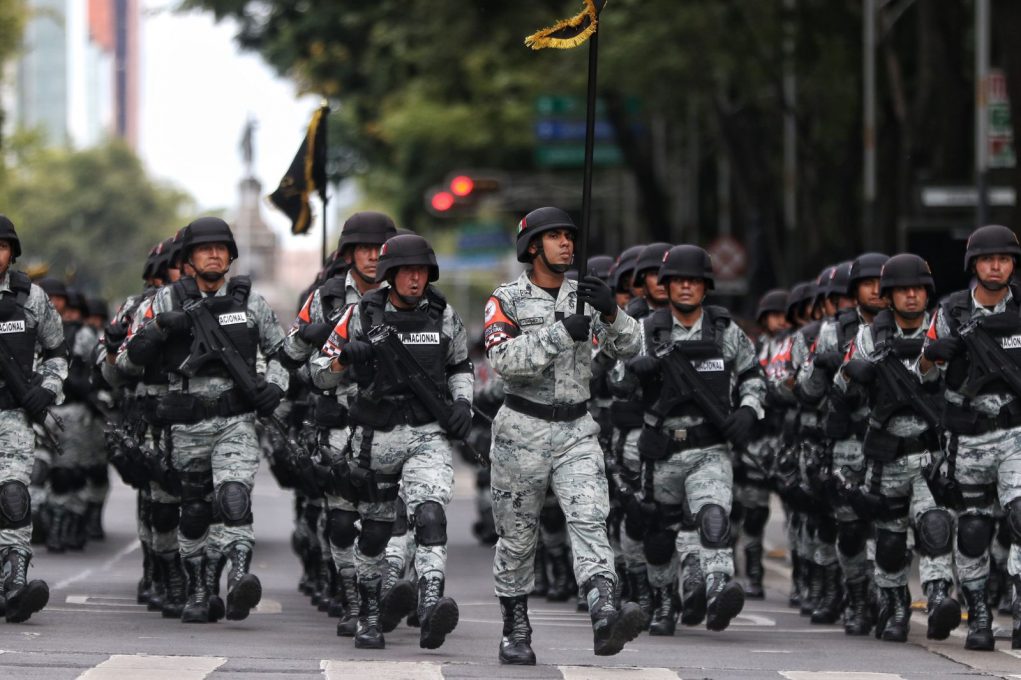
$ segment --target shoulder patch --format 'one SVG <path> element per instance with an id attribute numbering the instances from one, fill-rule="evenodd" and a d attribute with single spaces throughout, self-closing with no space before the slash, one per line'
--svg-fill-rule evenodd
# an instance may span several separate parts
<path id="1" fill-rule="evenodd" d="M 519 326 L 505 314 L 500 301 L 497 297 L 491 296 L 486 304 L 484 318 L 484 347 L 487 352 L 494 347 L 518 335 L 520 331 Z"/>

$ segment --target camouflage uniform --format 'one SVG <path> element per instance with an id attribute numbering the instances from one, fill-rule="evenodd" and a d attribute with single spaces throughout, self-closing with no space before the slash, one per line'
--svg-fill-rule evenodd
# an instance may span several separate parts
<path id="1" fill-rule="evenodd" d="M 571 314 L 577 305 L 577 282 L 565 279 L 556 298 L 531 282 L 525 272 L 516 281 L 497 288 L 486 307 L 486 348 L 492 368 L 504 381 L 507 401 L 494 418 L 491 457 L 493 506 L 499 538 L 494 561 L 495 592 L 500 597 L 526 596 L 533 588 L 534 558 L 540 511 L 551 483 L 566 517 L 574 556 L 574 572 L 581 585 L 597 574 L 615 583 L 614 557 L 607 538 L 605 525 L 609 506 L 604 457 L 597 440 L 598 426 L 584 407 L 589 395 L 592 353 L 589 344 L 573 341 L 564 326 L 556 321 L 563 314 Z M 613 324 L 604 324 L 593 309 L 586 307 L 586 316 L 595 317 L 594 334 L 601 351 L 616 357 L 633 356 L 641 343 L 638 324 L 619 309 Z M 515 399 L 568 410 L 573 406 L 580 409 L 574 419 L 555 421 L 527 415 L 512 406 Z"/>

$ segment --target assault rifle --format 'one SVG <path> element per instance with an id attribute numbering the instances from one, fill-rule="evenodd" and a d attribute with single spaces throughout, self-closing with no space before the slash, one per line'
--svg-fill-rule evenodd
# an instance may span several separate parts
<path id="1" fill-rule="evenodd" d="M 981 369 L 982 379 L 976 381 L 968 380 L 961 391 L 965 397 L 972 398 L 978 395 L 986 384 L 995 380 L 1001 380 L 1006 383 L 1017 398 L 1021 398 L 1021 369 L 1008 357 L 998 342 L 986 331 L 1003 332 L 1021 332 L 1021 318 L 1014 314 L 1004 313 L 985 316 L 974 316 L 966 323 L 959 327 L 958 332 L 967 349 L 970 361 Z"/>
<path id="2" fill-rule="evenodd" d="M 877 370 L 877 374 L 881 382 L 880 389 L 890 392 L 895 403 L 911 403 L 913 411 L 925 421 L 932 430 L 938 433 L 942 430 L 942 418 L 934 409 L 922 390 L 919 380 L 911 373 L 895 353 L 891 345 L 887 343 L 874 354 L 872 359 Z"/>
<path id="3" fill-rule="evenodd" d="M 23 404 L 26 396 L 32 386 L 25 375 L 24 369 L 17 361 L 11 352 L 5 340 L 0 336 L 0 374 L 14 398 L 19 404 Z M 35 423 L 40 426 L 42 439 L 47 446 L 58 455 L 62 454 L 62 449 L 54 433 L 47 424 L 47 418 L 51 419 L 59 430 L 64 430 L 63 421 L 48 408 L 44 412 L 43 417 Z"/>
<path id="4" fill-rule="evenodd" d="M 691 363 L 675 343 L 663 347 L 656 352 L 668 381 L 678 396 L 689 395 L 700 409 L 708 421 L 722 432 L 728 419 L 727 408 L 710 390 Z"/>

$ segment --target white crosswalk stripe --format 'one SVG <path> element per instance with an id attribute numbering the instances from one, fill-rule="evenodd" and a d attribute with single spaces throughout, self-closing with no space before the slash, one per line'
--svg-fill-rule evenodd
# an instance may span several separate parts
<path id="1" fill-rule="evenodd" d="M 142 655 L 112 655 L 106 660 L 78 676 L 78 680 L 130 680 L 143 677 L 149 680 L 202 680 L 228 660 L 223 657 L 156 656 Z"/>
<path id="2" fill-rule="evenodd" d="M 679 676 L 674 671 L 664 668 L 602 668 L 586 666 L 558 666 L 564 680 L 658 680 L 679 680 Z"/>
<path id="3" fill-rule="evenodd" d="M 326 680 L 350 680 L 355 677 L 361 680 L 443 680 L 442 665 L 428 662 L 370 662 L 323 660 L 320 665 Z"/>
<path id="4" fill-rule="evenodd" d="M 828 671 L 779 671 L 780 675 L 789 680 L 904 680 L 900 674 L 887 673 L 863 672 Z"/>

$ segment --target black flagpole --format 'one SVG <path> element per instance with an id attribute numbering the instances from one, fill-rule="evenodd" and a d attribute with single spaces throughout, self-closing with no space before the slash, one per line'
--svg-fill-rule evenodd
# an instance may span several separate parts
<path id="1" fill-rule="evenodd" d="M 328 202 L 324 186 L 324 190 L 321 195 L 322 201 L 322 231 L 321 254 L 321 259 L 325 267 L 327 263 L 327 210 Z"/>
<path id="2" fill-rule="evenodd" d="M 598 27 L 589 40 L 588 71 L 586 111 L 586 133 L 585 140 L 582 209 L 581 226 L 575 248 L 579 283 L 587 274 L 587 244 L 591 220 L 591 201 L 596 107 L 597 62 L 598 58 Z M 579 298 L 576 313 L 584 313 L 584 305 Z"/>

